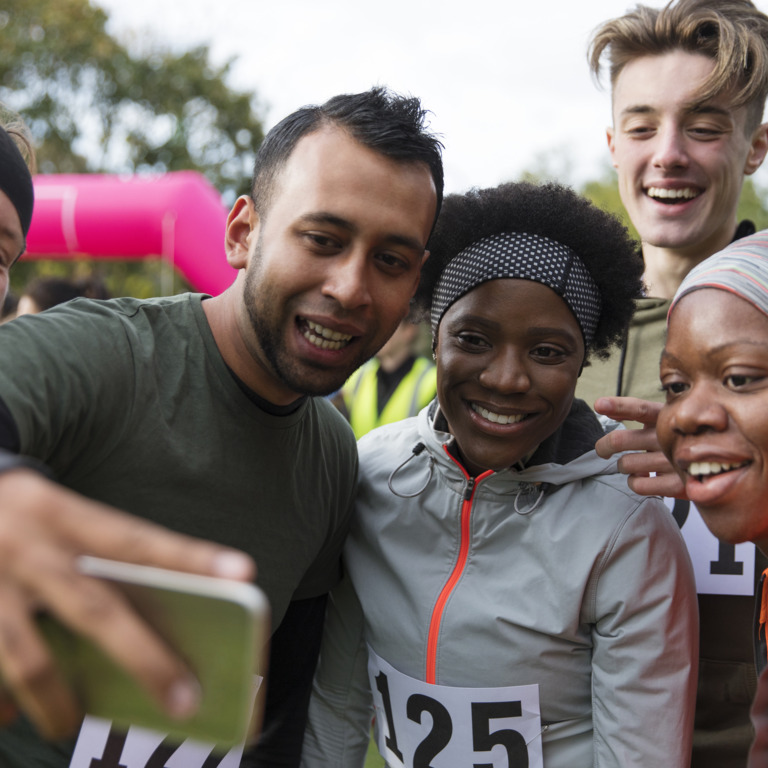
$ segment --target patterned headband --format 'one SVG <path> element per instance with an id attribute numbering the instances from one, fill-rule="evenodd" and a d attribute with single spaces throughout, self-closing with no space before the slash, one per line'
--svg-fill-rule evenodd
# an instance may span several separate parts
<path id="1" fill-rule="evenodd" d="M 431 307 L 431 328 L 434 342 L 436 342 L 438 326 L 448 308 L 457 300 L 482 283 L 499 278 L 525 279 L 538 282 L 552 289 L 564 300 L 575 316 L 583 335 L 587 347 L 592 343 L 601 312 L 600 292 L 594 280 L 577 254 L 565 245 L 542 236 L 521 232 L 509 232 L 494 235 L 475 242 L 458 254 L 445 268 L 436 286 Z"/>
<path id="2" fill-rule="evenodd" d="M 682 296 L 701 288 L 714 288 L 730 292 L 749 302 L 764 314 L 768 315 L 768 230 L 764 230 L 753 235 L 736 241 L 721 251 L 711 256 L 692 269 L 684 279 L 677 291 L 670 306 L 667 319 Z"/>

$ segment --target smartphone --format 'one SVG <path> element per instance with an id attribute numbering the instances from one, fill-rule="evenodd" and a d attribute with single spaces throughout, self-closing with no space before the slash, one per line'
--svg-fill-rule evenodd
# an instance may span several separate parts
<path id="1" fill-rule="evenodd" d="M 78 568 L 86 575 L 105 580 L 122 592 L 134 608 L 187 664 L 197 677 L 202 690 L 201 704 L 195 716 L 183 721 L 171 719 L 140 685 L 91 641 L 75 633 L 47 613 L 38 617 L 39 625 L 63 673 L 88 714 L 111 720 L 119 726 L 139 726 L 166 733 L 181 740 L 191 738 L 225 747 L 239 744 L 258 733 L 261 722 L 263 695 L 255 695 L 255 681 L 265 678 L 270 630 L 270 611 L 268 601 L 262 590 L 252 584 L 83 556 L 78 559 Z"/>

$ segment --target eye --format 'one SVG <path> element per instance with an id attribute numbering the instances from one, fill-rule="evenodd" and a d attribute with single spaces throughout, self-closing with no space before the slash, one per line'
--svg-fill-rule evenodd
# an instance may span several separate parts
<path id="1" fill-rule="evenodd" d="M 531 350 L 531 356 L 540 362 L 548 364 L 561 362 L 567 355 L 566 351 L 560 348 L 547 345 L 539 345 Z"/>
<path id="2" fill-rule="evenodd" d="M 760 380 L 763 377 L 755 376 L 751 376 L 740 374 L 735 374 L 725 377 L 723 384 L 728 388 L 737 390 L 746 387 L 755 382 Z"/>
<path id="3" fill-rule="evenodd" d="M 635 124 L 633 125 L 629 125 L 625 127 L 625 132 L 629 137 L 639 139 L 645 139 L 655 135 L 655 126 L 644 124 Z"/>
<path id="4" fill-rule="evenodd" d="M 377 254 L 375 258 L 380 264 L 383 267 L 389 271 L 407 271 L 410 267 L 410 261 L 406 258 L 399 254 L 390 252 L 382 252 Z"/>
<path id="5" fill-rule="evenodd" d="M 15 262 L 20 255 L 20 254 L 12 251 L 11 248 L 0 247 L 0 268 L 9 269 Z"/>
<path id="6" fill-rule="evenodd" d="M 491 346 L 486 339 L 479 335 L 471 332 L 460 332 L 455 335 L 461 347 L 473 351 L 483 351 Z"/>
<path id="7" fill-rule="evenodd" d="M 684 382 L 680 381 L 668 381 L 661 384 L 661 391 L 665 393 L 667 402 L 669 402 L 679 395 L 686 391 L 688 389 L 688 385 Z"/>
<path id="8" fill-rule="evenodd" d="M 340 247 L 339 241 L 335 238 L 324 233 L 316 232 L 304 232 L 303 237 L 311 249 L 318 252 L 328 252 L 336 250 Z"/>
<path id="9" fill-rule="evenodd" d="M 722 129 L 709 126 L 694 126 L 689 128 L 689 132 L 694 138 L 704 140 L 712 140 L 720 137 L 724 132 Z"/>

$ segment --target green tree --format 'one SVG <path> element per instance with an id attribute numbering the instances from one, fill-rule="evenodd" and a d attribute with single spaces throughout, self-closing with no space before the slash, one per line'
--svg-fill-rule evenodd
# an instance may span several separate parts
<path id="1" fill-rule="evenodd" d="M 741 194 L 738 211 L 738 216 L 739 220 L 746 219 L 750 219 L 755 225 L 758 230 L 760 230 L 768 228 L 768 189 L 758 186 L 750 176 L 745 182 Z"/>
<path id="2" fill-rule="evenodd" d="M 639 239 L 639 235 L 630 220 L 621 201 L 615 172 L 611 166 L 606 164 L 599 179 L 585 182 L 579 188 L 579 192 L 590 200 L 601 209 L 613 214 L 625 225 L 633 238 Z"/>
<path id="3" fill-rule="evenodd" d="M 214 68 L 206 46 L 176 54 L 155 41 L 143 42 L 141 51 L 132 51 L 106 31 L 107 14 L 86 0 L 6 0 L 0 13 L 3 44 L 0 48 L 0 100 L 23 115 L 36 142 L 40 172 L 114 172 L 163 171 L 199 169 L 223 195 L 231 199 L 247 190 L 254 154 L 264 136 L 254 95 L 233 90 L 225 84 L 231 62 Z"/>
<path id="4" fill-rule="evenodd" d="M 548 152 L 534 156 L 531 167 L 522 173 L 520 179 L 537 183 L 552 181 L 571 186 L 602 209 L 617 216 L 628 229 L 632 237 L 638 239 L 637 233 L 625 211 L 620 199 L 615 171 L 607 161 L 600 172 L 599 178 L 576 184 L 573 180 L 573 162 L 566 148 L 560 147 Z"/>
<path id="5" fill-rule="evenodd" d="M 216 67 L 209 60 L 209 48 L 202 46 L 176 54 L 158 41 L 121 42 L 106 31 L 107 14 L 87 0 L 6 0 L 0 8 L 0 102 L 24 117 L 34 140 L 40 173 L 105 173 L 163 172 L 189 169 L 201 171 L 221 194 L 227 204 L 249 189 L 254 156 L 264 136 L 257 99 L 252 93 L 234 91 L 226 83 L 232 61 Z M 98 267 L 114 295 L 148 296 L 167 292 L 168 277 L 163 265 L 143 262 Z M 11 273 L 12 289 L 17 292 L 34 274 L 82 274 L 89 266 L 83 261 L 76 264 L 61 262 L 21 262 Z M 185 290 L 186 285 L 177 274 L 173 279 L 173 290 Z"/>

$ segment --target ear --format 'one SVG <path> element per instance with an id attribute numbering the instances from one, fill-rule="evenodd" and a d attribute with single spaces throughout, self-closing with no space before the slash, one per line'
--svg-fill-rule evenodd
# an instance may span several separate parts
<path id="1" fill-rule="evenodd" d="M 613 167 L 616 168 L 618 167 L 617 163 L 615 159 L 615 150 L 614 131 L 613 127 L 606 127 L 606 137 L 610 155 L 611 157 Z"/>
<path id="2" fill-rule="evenodd" d="M 752 137 L 749 152 L 746 161 L 744 171 L 745 175 L 752 175 L 762 164 L 768 152 L 768 123 L 762 123 L 755 131 Z"/>
<path id="3" fill-rule="evenodd" d="M 253 201 L 249 196 L 245 195 L 237 199 L 227 218 L 225 240 L 225 248 L 228 262 L 234 269 L 243 269 L 247 266 L 250 253 L 250 246 L 254 239 L 258 237 L 259 217 L 255 209 Z"/>

